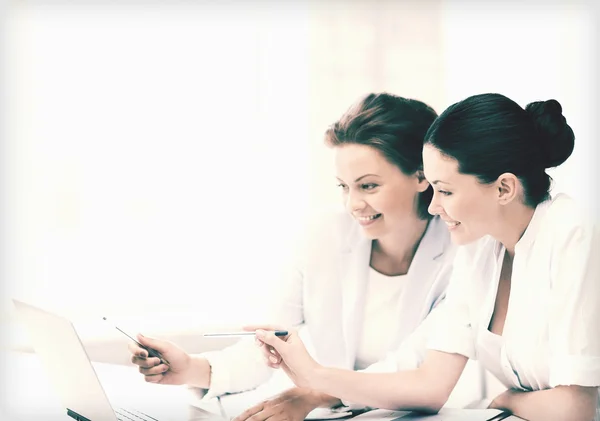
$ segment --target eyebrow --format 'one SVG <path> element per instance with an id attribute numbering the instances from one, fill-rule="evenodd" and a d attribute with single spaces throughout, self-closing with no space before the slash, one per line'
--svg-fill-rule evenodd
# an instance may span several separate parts
<path id="1" fill-rule="evenodd" d="M 381 177 L 375 174 L 366 174 L 359 177 L 354 181 L 355 183 L 360 181 L 362 179 L 369 176 L 379 177 Z M 340 181 L 344 181 L 337 177 L 336 175 L 336 178 Z"/>
<path id="2" fill-rule="evenodd" d="M 440 180 L 436 180 L 430 183 L 433 185 L 438 184 L 438 183 L 445 184 L 451 184 Z"/>

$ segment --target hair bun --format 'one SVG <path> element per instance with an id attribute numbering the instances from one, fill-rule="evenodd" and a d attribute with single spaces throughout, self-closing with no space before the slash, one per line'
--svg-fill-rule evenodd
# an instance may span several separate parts
<path id="1" fill-rule="evenodd" d="M 550 168 L 558 166 L 564 162 L 571 154 L 573 150 L 575 137 L 572 129 L 567 123 L 565 118 L 562 113 L 562 105 L 557 101 L 552 99 L 547 101 L 532 102 L 526 106 L 525 110 L 531 117 L 539 138 L 543 155 L 543 160 L 545 168 Z"/>

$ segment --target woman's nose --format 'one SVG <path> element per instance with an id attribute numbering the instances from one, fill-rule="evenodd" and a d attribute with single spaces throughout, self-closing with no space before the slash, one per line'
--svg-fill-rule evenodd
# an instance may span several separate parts
<path id="1" fill-rule="evenodd" d="M 438 202 L 437 198 L 437 194 L 434 192 L 432 199 L 429 206 L 428 207 L 428 211 L 431 215 L 435 216 L 440 214 L 441 212 L 442 214 L 442 209 Z"/>
<path id="2" fill-rule="evenodd" d="M 352 214 L 364 208 L 365 206 L 365 202 L 360 195 L 356 194 L 349 193 L 347 197 L 346 207 L 348 212 Z"/>

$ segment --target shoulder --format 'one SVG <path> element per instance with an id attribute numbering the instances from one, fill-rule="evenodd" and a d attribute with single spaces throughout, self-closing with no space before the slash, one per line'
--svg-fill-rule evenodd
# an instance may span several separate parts
<path id="1" fill-rule="evenodd" d="M 561 193 L 556 196 L 547 202 L 548 209 L 546 215 L 547 219 L 558 222 L 558 221 L 567 222 L 571 221 L 574 222 L 582 222 L 586 224 L 593 224 L 593 219 L 591 213 L 570 196 Z"/>
<path id="2" fill-rule="evenodd" d="M 543 218 L 540 224 L 540 233 L 546 236 L 550 235 L 555 242 L 569 242 L 577 238 L 590 236 L 594 237 L 598 236 L 598 225 L 590 212 L 583 207 L 576 201 L 566 194 L 560 194 L 550 200 L 538 206 L 545 206 L 546 208 Z"/>

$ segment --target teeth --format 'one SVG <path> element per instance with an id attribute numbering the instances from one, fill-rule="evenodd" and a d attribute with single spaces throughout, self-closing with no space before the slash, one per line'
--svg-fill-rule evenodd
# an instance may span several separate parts
<path id="1" fill-rule="evenodd" d="M 453 222 L 447 221 L 443 221 L 445 222 L 447 226 L 451 227 L 456 226 L 460 224 L 460 222 L 452 221 Z"/>
<path id="2" fill-rule="evenodd" d="M 367 221 L 375 219 L 379 214 L 375 214 L 377 215 L 373 215 L 364 217 L 357 217 L 358 220 L 363 221 Z"/>

